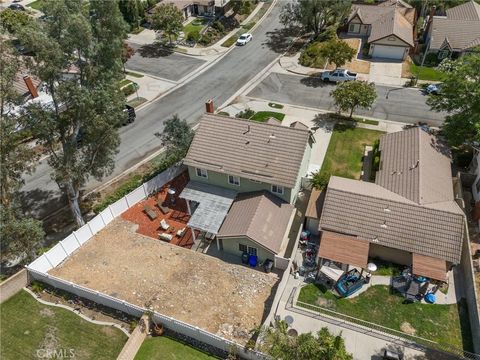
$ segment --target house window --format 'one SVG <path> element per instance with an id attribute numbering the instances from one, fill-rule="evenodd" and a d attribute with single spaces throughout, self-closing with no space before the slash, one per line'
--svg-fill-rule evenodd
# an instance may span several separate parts
<path id="1" fill-rule="evenodd" d="M 248 253 L 249 255 L 253 255 L 256 256 L 257 254 L 257 249 L 253 247 L 248 247 Z"/>
<path id="2" fill-rule="evenodd" d="M 449 53 L 449 51 L 447 50 L 440 50 L 438 53 L 438 59 L 444 59 L 448 57 Z"/>
<path id="3" fill-rule="evenodd" d="M 247 246 L 243 244 L 239 244 L 239 251 L 241 251 L 243 253 L 247 253 L 248 251 L 248 250 Z"/>
<path id="4" fill-rule="evenodd" d="M 360 31 L 360 24 L 352 23 L 350 23 L 349 28 L 349 32 L 352 33 L 359 33 Z"/>
<path id="5" fill-rule="evenodd" d="M 240 186 L 240 178 L 236 176 L 228 175 L 228 183 L 232 185 L 239 186 Z"/>
<path id="6" fill-rule="evenodd" d="M 199 177 L 208 178 L 208 174 L 206 169 L 196 168 L 196 175 Z"/>
<path id="7" fill-rule="evenodd" d="M 284 193 L 284 188 L 283 186 L 273 185 L 271 186 L 271 190 L 273 193 L 283 195 Z"/>

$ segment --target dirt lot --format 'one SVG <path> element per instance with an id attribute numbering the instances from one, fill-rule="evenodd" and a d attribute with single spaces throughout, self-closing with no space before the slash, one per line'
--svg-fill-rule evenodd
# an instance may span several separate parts
<path id="1" fill-rule="evenodd" d="M 88 242 L 82 248 L 63 264 L 49 272 L 50 274 L 86 287 L 111 295 L 142 307 L 148 307 L 158 312 L 245 344 L 250 336 L 248 332 L 261 323 L 269 310 L 279 276 L 272 273 L 268 274 L 240 265 L 230 264 L 216 258 L 162 242 L 136 233 L 136 224 L 118 218 Z"/>

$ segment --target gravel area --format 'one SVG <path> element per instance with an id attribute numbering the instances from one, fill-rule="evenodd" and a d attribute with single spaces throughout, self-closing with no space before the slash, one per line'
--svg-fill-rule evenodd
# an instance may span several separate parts
<path id="1" fill-rule="evenodd" d="M 136 233 L 137 224 L 118 218 L 95 236 L 70 258 L 58 267 L 48 272 L 52 275 L 107 294 L 140 306 L 150 308 L 160 313 L 199 327 L 243 344 L 250 338 L 249 332 L 256 326 L 260 324 L 270 309 L 279 277 L 273 273 L 269 274 L 240 265 L 227 263 L 219 259 L 166 243 Z"/>

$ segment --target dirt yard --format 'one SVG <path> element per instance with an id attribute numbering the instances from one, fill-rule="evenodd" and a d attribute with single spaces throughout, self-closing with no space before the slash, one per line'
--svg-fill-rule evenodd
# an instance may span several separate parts
<path id="1" fill-rule="evenodd" d="M 250 337 L 249 331 L 260 324 L 270 309 L 279 275 L 269 274 L 240 265 L 229 264 L 219 259 L 166 243 L 136 233 L 137 225 L 122 219 L 118 218 L 88 242 L 66 262 L 49 272 L 52 275 L 107 294 L 140 306 L 149 308 L 163 314 L 202 328 L 227 338 L 234 339 L 244 345 Z"/>

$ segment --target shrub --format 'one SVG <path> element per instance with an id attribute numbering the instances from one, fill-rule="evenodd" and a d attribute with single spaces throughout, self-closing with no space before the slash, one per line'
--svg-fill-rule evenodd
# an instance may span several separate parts
<path id="1" fill-rule="evenodd" d="M 218 21 L 216 21 L 212 24 L 212 28 L 220 32 L 224 32 L 225 28 L 224 26 L 221 22 L 217 20 Z"/>
<path id="2" fill-rule="evenodd" d="M 249 119 L 255 115 L 255 111 L 252 110 L 248 108 L 236 114 L 235 118 Z"/>
<path id="3" fill-rule="evenodd" d="M 45 285 L 42 283 L 37 281 L 33 281 L 31 284 L 31 288 L 33 292 L 37 294 L 41 292 L 45 289 Z"/>
<path id="4" fill-rule="evenodd" d="M 189 32 L 188 31 L 186 38 L 186 40 L 190 41 L 197 42 L 200 40 L 201 36 L 199 30 L 193 30 Z"/>
<path id="5" fill-rule="evenodd" d="M 211 43 L 212 39 L 211 35 L 207 32 L 204 34 L 203 34 L 198 42 L 202 45 L 205 46 L 209 45 Z"/>
<path id="6" fill-rule="evenodd" d="M 114 191 L 109 194 L 93 207 L 93 211 L 97 214 L 132 191 L 137 188 L 143 183 L 151 179 L 160 173 L 164 171 L 169 167 L 173 165 L 180 160 L 177 156 L 171 156 L 162 160 L 143 176 L 139 175 L 135 175 L 124 183 Z"/>
<path id="7" fill-rule="evenodd" d="M 327 187 L 330 177 L 331 173 L 323 173 L 319 171 L 314 174 L 313 173 L 313 177 L 311 181 L 312 187 L 318 190 L 321 190 Z"/>
<path id="8" fill-rule="evenodd" d="M 317 42 L 313 42 L 306 47 L 301 54 L 299 59 L 299 63 L 304 66 L 309 67 L 324 68 L 326 60 L 320 55 L 320 44 L 322 43 Z"/>
<path id="9" fill-rule="evenodd" d="M 122 92 L 123 92 L 125 96 L 128 96 L 134 93 L 135 93 L 136 90 L 138 85 L 132 82 L 122 88 Z"/>
<path id="10" fill-rule="evenodd" d="M 440 62 L 436 53 L 428 53 L 425 58 L 424 65 L 427 66 L 437 66 L 439 63 Z"/>

